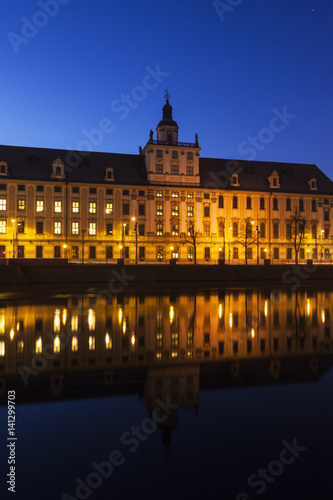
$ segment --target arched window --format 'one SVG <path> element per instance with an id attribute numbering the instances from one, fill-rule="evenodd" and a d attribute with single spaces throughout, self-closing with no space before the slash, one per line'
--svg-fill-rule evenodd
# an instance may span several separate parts
<path id="1" fill-rule="evenodd" d="M 304 203 L 303 199 L 300 199 L 299 202 L 299 211 L 304 211 Z"/>
<path id="2" fill-rule="evenodd" d="M 316 200 L 312 200 L 312 212 L 316 212 L 317 211 L 317 207 Z"/>
<path id="3" fill-rule="evenodd" d="M 220 208 L 224 208 L 224 198 L 221 194 L 219 197 L 219 203 L 218 207 Z"/>
<path id="4" fill-rule="evenodd" d="M 286 200 L 286 211 L 291 211 L 291 201 L 288 197 Z"/>
<path id="5" fill-rule="evenodd" d="M 273 222 L 273 238 L 279 238 L 279 225 L 276 221 L 274 224 Z"/>
<path id="6" fill-rule="evenodd" d="M 260 236 L 261 238 L 265 238 L 266 237 L 265 232 L 265 223 L 261 223 L 260 226 Z"/>
<path id="7" fill-rule="evenodd" d="M 251 209 L 252 208 L 251 197 L 247 197 L 246 203 L 246 207 L 247 209 Z"/>
<path id="8" fill-rule="evenodd" d="M 265 200 L 262 196 L 260 199 L 260 210 L 264 210 L 265 208 Z"/>
<path id="9" fill-rule="evenodd" d="M 234 238 L 238 237 L 238 224 L 239 223 L 235 222 L 233 224 L 233 236 Z"/>
<path id="10" fill-rule="evenodd" d="M 273 210 L 278 210 L 278 202 L 277 198 L 273 198 Z"/>
<path id="11" fill-rule="evenodd" d="M 286 237 L 287 239 L 291 239 L 291 227 L 292 229 L 291 223 L 287 223 L 286 226 Z"/>
<path id="12" fill-rule="evenodd" d="M 312 238 L 315 239 L 317 238 L 317 227 L 314 223 L 312 226 Z"/>
<path id="13" fill-rule="evenodd" d="M 234 196 L 233 199 L 233 209 L 237 209 L 238 207 L 238 201 L 237 196 Z"/>
<path id="14" fill-rule="evenodd" d="M 219 237 L 224 237 L 224 222 L 220 221 L 222 222 L 219 222 Z"/>

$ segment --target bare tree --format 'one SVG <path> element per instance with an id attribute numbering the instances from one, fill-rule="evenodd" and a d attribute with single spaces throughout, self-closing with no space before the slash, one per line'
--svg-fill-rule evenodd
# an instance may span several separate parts
<path id="1" fill-rule="evenodd" d="M 196 264 L 196 256 L 197 244 L 198 246 L 197 238 L 199 233 L 200 232 L 195 230 L 194 222 L 190 222 L 189 226 L 188 227 L 188 236 L 185 241 L 186 242 L 192 244 L 194 249 L 194 264 Z"/>
<path id="2" fill-rule="evenodd" d="M 308 222 L 298 209 L 295 209 L 294 213 L 289 217 L 288 221 L 291 227 L 290 230 L 290 238 L 295 251 L 295 264 L 298 264 L 300 248 L 304 242 L 306 235 L 306 230 L 308 226 Z"/>
<path id="3" fill-rule="evenodd" d="M 244 247 L 245 255 L 245 263 L 247 266 L 248 260 L 248 256 L 249 250 L 256 242 L 256 237 L 254 233 L 254 228 L 251 219 L 246 219 L 241 225 L 238 231 L 238 235 L 234 242 L 234 243 L 239 244 Z"/>

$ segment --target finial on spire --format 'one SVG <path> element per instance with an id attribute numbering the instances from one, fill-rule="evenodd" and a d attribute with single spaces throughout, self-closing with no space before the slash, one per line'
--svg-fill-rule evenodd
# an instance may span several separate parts
<path id="1" fill-rule="evenodd" d="M 169 100 L 171 96 L 168 92 L 168 89 L 165 90 L 166 94 L 165 93 L 164 98 L 168 100 L 168 98 Z"/>

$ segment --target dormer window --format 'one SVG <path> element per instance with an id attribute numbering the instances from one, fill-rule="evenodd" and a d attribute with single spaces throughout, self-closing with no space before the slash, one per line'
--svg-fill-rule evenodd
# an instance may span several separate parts
<path id="1" fill-rule="evenodd" d="M 312 190 L 318 190 L 317 185 L 317 180 L 314 178 L 313 178 L 308 181 L 309 189 Z"/>
<path id="2" fill-rule="evenodd" d="M 105 176 L 104 180 L 107 181 L 111 182 L 115 181 L 114 175 L 113 173 L 113 169 L 111 167 L 107 167 L 105 171 Z"/>
<path id="3" fill-rule="evenodd" d="M 2 161 L 0 163 L 0 175 L 2 176 L 6 176 L 10 175 L 8 173 L 8 166 L 6 162 Z"/>
<path id="4" fill-rule="evenodd" d="M 233 186 L 239 186 L 238 175 L 239 174 L 233 174 L 230 178 L 230 185 Z"/>
<path id="5" fill-rule="evenodd" d="M 278 172 L 274 169 L 270 176 L 268 178 L 269 183 L 269 187 L 275 189 L 279 189 L 280 187 L 279 176 Z"/>
<path id="6" fill-rule="evenodd" d="M 52 171 L 51 178 L 61 179 L 65 179 L 64 164 L 64 162 L 58 157 L 52 164 Z"/>

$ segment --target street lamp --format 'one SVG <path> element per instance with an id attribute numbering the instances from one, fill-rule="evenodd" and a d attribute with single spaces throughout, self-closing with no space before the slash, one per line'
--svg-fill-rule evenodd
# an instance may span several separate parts
<path id="1" fill-rule="evenodd" d="M 123 223 L 122 244 L 122 258 L 126 257 L 125 256 L 125 228 L 127 224 L 125 223 Z"/>
<path id="2" fill-rule="evenodd" d="M 12 219 L 13 227 L 13 260 L 15 257 L 15 240 L 14 242 L 15 238 L 15 219 Z"/>

